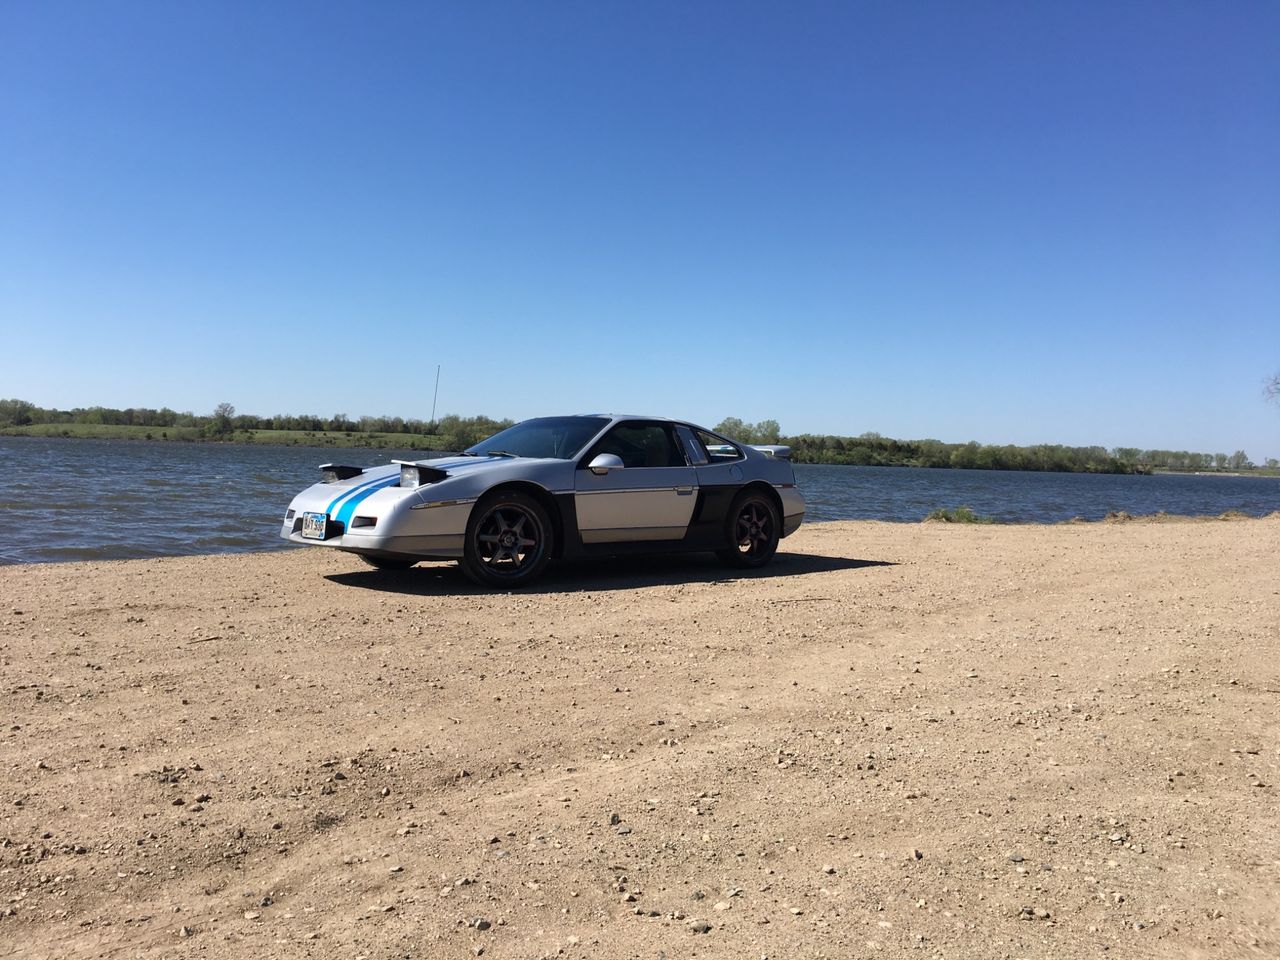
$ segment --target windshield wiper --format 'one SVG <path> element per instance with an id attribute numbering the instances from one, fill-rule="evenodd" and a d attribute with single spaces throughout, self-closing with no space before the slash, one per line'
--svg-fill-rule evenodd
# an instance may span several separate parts
<path id="1" fill-rule="evenodd" d="M 518 458 L 518 454 L 502 450 L 494 450 L 490 451 L 478 452 L 463 451 L 461 455 L 471 457 L 481 457 L 492 456 Z"/>

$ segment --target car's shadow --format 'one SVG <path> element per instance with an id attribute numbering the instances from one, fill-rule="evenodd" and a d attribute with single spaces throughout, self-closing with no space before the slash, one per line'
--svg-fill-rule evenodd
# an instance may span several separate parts
<path id="1" fill-rule="evenodd" d="M 653 586 L 763 579 L 895 565 L 889 561 L 866 560 L 787 552 L 778 554 L 764 569 L 742 570 L 727 567 L 712 556 L 693 555 L 629 557 L 558 562 L 549 566 L 545 574 L 534 583 L 518 590 L 523 594 L 545 594 L 622 590 Z M 490 594 L 501 590 L 480 587 L 469 580 L 457 564 L 418 565 L 406 571 L 362 570 L 326 575 L 325 579 L 347 586 L 404 594 Z"/>

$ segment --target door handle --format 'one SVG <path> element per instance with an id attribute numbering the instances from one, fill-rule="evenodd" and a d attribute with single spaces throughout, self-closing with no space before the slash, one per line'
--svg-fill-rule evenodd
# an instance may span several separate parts
<path id="1" fill-rule="evenodd" d="M 693 491 L 693 486 L 688 486 L 686 487 L 677 487 L 673 488 L 677 494 L 681 496 L 692 495 Z"/>

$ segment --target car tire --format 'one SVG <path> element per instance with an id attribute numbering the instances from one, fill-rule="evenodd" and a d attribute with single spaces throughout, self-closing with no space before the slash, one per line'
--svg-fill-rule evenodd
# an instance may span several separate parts
<path id="1" fill-rule="evenodd" d="M 717 556 L 726 564 L 740 568 L 759 568 L 768 563 L 776 552 L 781 534 L 781 520 L 777 506 L 769 495 L 763 491 L 747 490 L 736 497 L 726 518 L 725 533 L 729 547 L 717 551 Z"/>
<path id="2" fill-rule="evenodd" d="M 484 586 L 514 588 L 525 586 L 541 575 L 551 557 L 553 545 L 553 529 L 546 511 L 538 501 L 528 494 L 514 491 L 501 491 L 486 497 L 476 504 L 468 521 L 461 567 L 472 580 Z"/>
<path id="3" fill-rule="evenodd" d="M 378 570 L 385 571 L 404 571 L 413 566 L 417 561 L 408 559 L 380 557 L 365 555 L 360 555 L 362 560 L 368 565 Z"/>

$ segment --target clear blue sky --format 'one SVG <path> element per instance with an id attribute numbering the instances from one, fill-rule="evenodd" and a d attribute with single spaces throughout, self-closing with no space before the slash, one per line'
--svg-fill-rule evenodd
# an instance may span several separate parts
<path id="1" fill-rule="evenodd" d="M 439 411 L 516 417 L 600 409 L 647 411 L 702 420 L 777 418 L 785 431 L 1187 449 L 1280 457 L 1280 409 L 1263 401 L 1262 381 L 1280 370 L 1280 3 L 785 2 L 131 3 L 0 0 L 0 394 L 50 406 L 163 406 L 206 412 L 225 400 L 241 411 L 429 415 L 436 364 L 443 365 Z"/>

